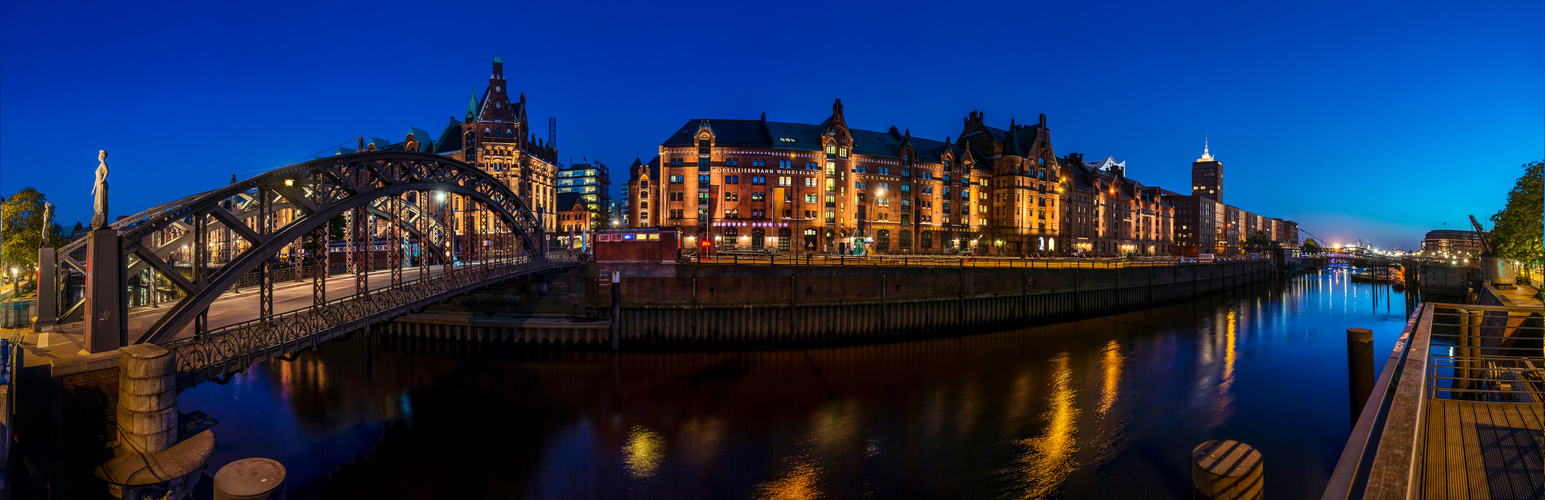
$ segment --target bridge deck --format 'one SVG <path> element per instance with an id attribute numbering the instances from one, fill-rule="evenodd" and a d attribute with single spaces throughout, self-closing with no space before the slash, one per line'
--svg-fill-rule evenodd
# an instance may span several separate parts
<path id="1" fill-rule="evenodd" d="M 209 307 L 209 330 L 257 319 L 259 311 L 258 290 L 255 286 L 236 292 L 226 292 Z M 274 289 L 274 308 L 277 314 L 312 306 L 312 280 L 308 278 L 302 281 L 276 282 Z M 171 301 L 156 309 L 148 306 L 130 308 L 127 320 L 127 328 L 130 339 L 134 339 L 147 330 L 168 311 Z M 327 279 L 328 300 L 354 295 L 355 279 L 353 274 L 337 274 Z M 391 286 L 390 269 L 370 273 L 368 281 L 370 290 L 374 291 Z M 80 321 L 62 326 L 61 331 L 75 339 L 79 339 L 84 327 Z M 403 270 L 403 281 L 410 281 L 421 277 L 419 268 L 414 267 Z M 428 269 L 428 277 L 438 276 L 443 273 L 443 266 L 433 266 Z M 193 336 L 193 327 L 185 327 L 176 338 L 184 338 Z M 470 264 L 462 264 L 457 268 L 465 268 Z"/>
<path id="2" fill-rule="evenodd" d="M 1436 399 L 1429 403 L 1425 460 L 1424 497 L 1430 499 L 1545 499 L 1545 438 L 1542 434 L 1545 411 L 1537 404 L 1490 403 Z"/>

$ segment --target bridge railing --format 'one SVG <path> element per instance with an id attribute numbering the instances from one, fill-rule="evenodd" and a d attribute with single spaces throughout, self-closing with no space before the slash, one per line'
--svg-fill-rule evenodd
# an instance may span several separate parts
<path id="1" fill-rule="evenodd" d="M 186 388 L 243 370 L 254 363 L 285 355 L 314 346 L 337 335 L 363 328 L 441 299 L 520 275 L 570 265 L 575 261 L 571 256 L 553 255 L 549 258 L 523 258 L 511 261 L 499 261 L 459 267 L 450 273 L 426 277 L 377 290 L 363 296 L 355 295 L 332 300 L 318 305 L 218 328 L 197 336 L 168 343 L 164 347 L 173 352 L 177 367 L 179 388 Z"/>

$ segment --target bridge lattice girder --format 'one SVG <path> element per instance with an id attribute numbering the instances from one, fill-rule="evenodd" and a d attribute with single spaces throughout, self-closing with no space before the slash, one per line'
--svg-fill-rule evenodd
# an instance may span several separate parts
<path id="1" fill-rule="evenodd" d="M 398 217 L 391 217 L 389 198 L 378 198 L 367 208 L 368 212 L 383 220 L 393 222 L 410 237 L 426 246 L 427 256 L 446 256 L 444 236 L 449 233 L 444 230 L 440 220 L 423 211 L 416 202 L 398 203 Z M 163 259 L 183 246 L 191 243 L 195 236 L 187 220 L 172 223 L 175 228 L 182 230 L 182 234 L 146 249 Z M 60 264 L 69 266 L 79 273 L 85 274 L 87 268 L 84 262 L 86 238 L 82 238 L 60 249 Z M 232 204 L 232 214 L 240 220 L 260 216 L 261 203 L 256 194 L 242 192 Z M 80 320 L 84 301 L 78 301 L 58 316 L 58 323 L 66 323 Z M 270 213 L 297 208 L 281 196 L 273 193 L 268 201 Z M 126 266 L 126 276 L 133 276 L 152 266 L 144 259 L 132 258 Z M 210 221 L 208 230 L 226 229 L 226 225 L 218 220 Z M 420 230 L 417 225 L 422 221 L 426 229 Z M 438 240 L 435 234 L 442 235 Z"/>
<path id="2" fill-rule="evenodd" d="M 516 236 L 509 251 L 522 250 L 533 257 L 542 254 L 540 222 L 525 203 L 496 178 L 475 167 L 442 156 L 410 152 L 365 152 L 326 158 L 285 167 L 234 184 L 160 206 L 113 225 L 122 235 L 121 263 L 127 271 L 152 267 L 185 291 L 186 295 L 133 343 L 169 341 L 206 309 L 216 298 L 287 245 L 326 225 L 328 221 L 356 208 L 365 207 L 378 216 L 404 223 L 383 209 L 379 200 L 414 192 L 441 191 L 463 195 L 482 206 Z M 153 249 L 144 244 L 153 233 L 175 227 L 193 232 L 201 225 L 205 234 L 214 229 L 230 229 L 234 236 L 246 240 L 249 246 L 207 276 L 186 279 L 162 258 L 177 246 L 161 245 Z M 281 206 L 295 207 L 298 216 L 283 226 L 271 230 L 263 226 L 259 200 L 285 201 L 269 204 L 268 215 Z M 257 221 L 256 227 L 249 226 L 248 219 Z M 62 248 L 66 255 L 74 249 Z"/>

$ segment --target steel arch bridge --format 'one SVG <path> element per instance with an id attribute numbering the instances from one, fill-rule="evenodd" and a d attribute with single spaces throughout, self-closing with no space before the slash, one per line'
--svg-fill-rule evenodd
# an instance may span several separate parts
<path id="1" fill-rule="evenodd" d="M 194 336 L 178 345 L 199 343 L 238 331 L 257 336 L 235 343 L 248 350 L 320 335 L 364 321 L 384 320 L 424 303 L 518 275 L 568 265 L 573 259 L 548 258 L 541 221 L 503 181 L 476 167 L 441 156 L 414 152 L 363 152 L 325 158 L 284 167 L 222 188 L 175 200 L 121 220 L 109 226 L 119 234 L 116 265 L 120 276 L 160 276 L 180 290 L 182 297 L 144 331 L 124 332 L 123 343 L 169 343 L 192 324 Z M 310 248 L 310 257 L 321 269 L 311 273 L 313 305 L 299 310 L 276 315 L 273 309 L 275 275 L 286 268 L 275 257 L 285 249 Z M 260 289 L 258 319 L 209 331 L 207 321 L 209 309 L 221 295 L 244 282 Z M 60 249 L 52 290 L 69 290 L 72 275 L 92 275 L 84 238 Z M 328 257 L 341 251 L 347 254 L 346 272 L 356 276 L 353 296 L 327 301 Z M 390 286 L 372 291 L 368 276 L 383 253 L 391 274 Z M 91 313 L 80 303 L 61 303 L 56 315 L 62 324 Z M 341 217 L 347 222 L 341 249 L 330 245 L 329 222 Z M 468 203 L 457 222 L 443 194 L 455 194 Z M 191 261 L 191 277 L 186 277 L 171 262 L 173 254 Z M 404 283 L 402 273 L 416 260 L 420 279 Z M 455 235 L 473 241 L 458 252 Z M 211 240 L 223 236 L 221 252 L 215 252 Z M 416 259 L 406 259 L 408 249 L 418 249 Z M 432 262 L 440 267 L 434 275 L 428 272 Z"/>

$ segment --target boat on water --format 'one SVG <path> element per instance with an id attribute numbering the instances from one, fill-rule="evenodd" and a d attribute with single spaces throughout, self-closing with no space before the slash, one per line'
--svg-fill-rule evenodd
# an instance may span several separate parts
<path id="1" fill-rule="evenodd" d="M 1369 268 L 1356 268 L 1352 269 L 1350 275 L 1351 279 L 1355 281 L 1386 284 L 1399 284 L 1403 286 L 1404 277 L 1402 271 L 1397 267 L 1373 267 Z"/>

